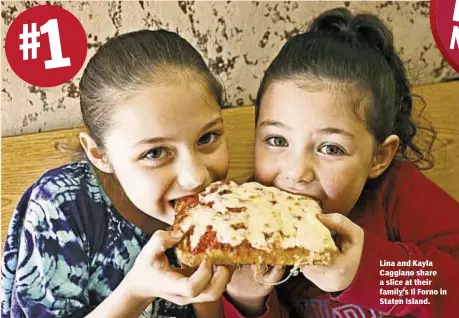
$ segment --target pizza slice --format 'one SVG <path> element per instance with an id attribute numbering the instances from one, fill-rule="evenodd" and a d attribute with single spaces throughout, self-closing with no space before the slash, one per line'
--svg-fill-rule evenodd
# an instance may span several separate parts
<path id="1" fill-rule="evenodd" d="M 210 185 L 201 193 L 179 199 L 175 202 L 176 217 L 172 229 L 183 231 L 186 235 L 176 248 L 177 256 L 182 263 L 191 267 L 197 267 L 207 256 L 215 265 L 240 265 L 245 264 L 294 266 L 318 264 L 329 264 L 332 256 L 337 249 L 330 232 L 315 216 L 322 212 L 318 202 L 308 197 L 291 194 L 273 187 L 267 187 L 255 182 L 246 183 L 239 185 L 232 181 L 218 181 Z"/>

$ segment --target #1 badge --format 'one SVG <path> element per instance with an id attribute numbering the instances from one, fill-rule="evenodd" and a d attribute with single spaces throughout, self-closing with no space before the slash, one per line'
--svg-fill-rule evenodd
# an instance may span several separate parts
<path id="1" fill-rule="evenodd" d="M 452 67 L 455 71 L 459 73 L 459 0 L 430 0 L 430 23 L 433 35 L 438 48 L 446 60 Z"/>
<path id="2" fill-rule="evenodd" d="M 9 65 L 16 75 L 24 81 L 32 85 L 42 87 L 51 87 L 60 85 L 72 79 L 79 71 L 85 61 L 87 53 L 87 39 L 85 30 L 77 18 L 70 12 L 59 6 L 53 5 L 37 5 L 27 9 L 14 19 L 8 29 L 5 41 L 5 51 Z"/>

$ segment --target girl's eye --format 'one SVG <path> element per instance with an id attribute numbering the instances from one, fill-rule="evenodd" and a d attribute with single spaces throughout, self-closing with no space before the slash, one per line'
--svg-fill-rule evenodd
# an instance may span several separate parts
<path id="1" fill-rule="evenodd" d="M 320 152 L 327 155 L 336 156 L 340 155 L 345 154 L 345 151 L 339 147 L 335 145 L 324 145 L 319 149 L 319 153 Z"/>
<path id="2" fill-rule="evenodd" d="M 271 137 L 266 140 L 269 145 L 275 147 L 286 147 L 288 146 L 288 142 L 287 141 L 284 137 L 276 136 L 275 137 Z"/>
<path id="3" fill-rule="evenodd" d="M 145 154 L 144 158 L 150 160 L 160 160 L 164 158 L 169 155 L 170 155 L 170 151 L 166 148 L 162 147 L 158 147 L 151 150 L 147 153 Z"/>
<path id="4" fill-rule="evenodd" d="M 220 134 L 213 132 L 209 133 L 207 133 L 202 136 L 198 141 L 198 146 L 208 145 L 209 144 L 215 143 L 220 135 Z"/>

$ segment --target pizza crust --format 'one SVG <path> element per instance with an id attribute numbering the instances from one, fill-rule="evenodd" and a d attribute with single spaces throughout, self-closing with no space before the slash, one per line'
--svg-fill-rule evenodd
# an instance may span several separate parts
<path id="1" fill-rule="evenodd" d="M 274 249 L 270 252 L 241 246 L 232 248 L 228 250 L 216 249 L 209 249 L 204 252 L 195 254 L 191 253 L 189 246 L 183 241 L 176 247 L 176 253 L 180 262 L 190 267 L 197 267 L 206 258 L 210 259 L 214 265 L 276 265 L 280 266 L 311 265 L 328 265 L 331 261 L 334 250 L 325 250 L 321 252 L 310 253 L 310 251 L 300 248 L 294 248 L 286 250 L 278 249 Z"/>
<path id="2" fill-rule="evenodd" d="M 177 200 L 175 205 L 176 217 L 172 229 L 186 232 L 184 239 L 176 247 L 177 258 L 184 264 L 191 267 L 197 267 L 205 258 L 209 258 L 214 265 L 247 265 L 251 264 L 264 265 L 294 266 L 303 265 L 326 265 L 330 263 L 334 254 L 338 251 L 329 231 L 324 225 L 317 220 L 315 214 L 321 213 L 319 205 L 315 202 L 311 205 L 311 199 L 295 195 L 270 187 L 265 187 L 255 182 L 239 185 L 231 181 L 220 181 L 209 185 L 202 193 Z M 248 220 L 263 207 L 265 215 L 260 221 L 266 221 L 266 216 L 273 212 L 265 209 L 282 209 L 277 221 L 282 223 L 289 214 L 285 214 L 287 209 L 309 220 L 296 221 L 298 227 L 302 225 L 311 233 L 300 233 L 304 236 L 294 236 L 296 244 L 301 246 L 291 246 L 292 238 L 282 233 L 287 229 L 280 227 L 278 232 L 263 233 L 266 239 L 260 249 L 253 246 L 257 241 L 250 242 L 252 232 L 261 229 L 256 222 Z M 285 201 L 284 205 L 272 207 L 268 204 L 260 205 L 260 209 L 252 206 L 252 210 L 245 211 L 245 207 L 252 205 L 254 200 L 259 200 L 262 196 L 266 203 L 268 199 L 263 196 L 273 197 L 277 200 Z M 236 238 L 240 240 L 222 242 L 229 237 Z M 315 244 L 308 244 L 304 240 L 309 238 Z M 222 210 L 229 210 L 222 216 Z M 298 234 L 302 229 L 297 228 Z M 220 223 L 215 223 L 218 218 Z M 286 245 L 288 238 L 290 243 Z M 309 245 L 311 249 L 304 247 Z"/>

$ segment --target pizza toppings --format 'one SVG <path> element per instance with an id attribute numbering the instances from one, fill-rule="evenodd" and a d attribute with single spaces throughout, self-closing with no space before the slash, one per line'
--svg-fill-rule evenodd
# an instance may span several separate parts
<path id="1" fill-rule="evenodd" d="M 246 224 L 242 223 L 237 223 L 239 224 L 231 224 L 231 226 L 234 230 L 243 229 L 247 229 L 247 228 Z"/>
<path id="2" fill-rule="evenodd" d="M 230 212 L 237 213 L 241 212 L 246 211 L 246 208 L 244 207 L 229 207 L 226 209 Z"/>
<path id="3" fill-rule="evenodd" d="M 301 196 L 288 193 L 273 187 L 266 187 L 254 182 L 247 183 L 240 185 L 232 181 L 214 182 L 193 199 L 187 198 L 185 203 L 179 202 L 187 206 L 185 218 L 179 215 L 181 221 L 177 225 L 185 232 L 194 229 L 189 238 L 190 250 L 197 253 L 207 248 L 228 248 L 240 246 L 244 243 L 253 248 L 269 252 L 276 248 L 286 249 L 303 248 L 313 252 L 320 252 L 334 245 L 330 232 L 316 217 L 317 213 L 322 213 L 320 206 L 315 200 Z"/>

